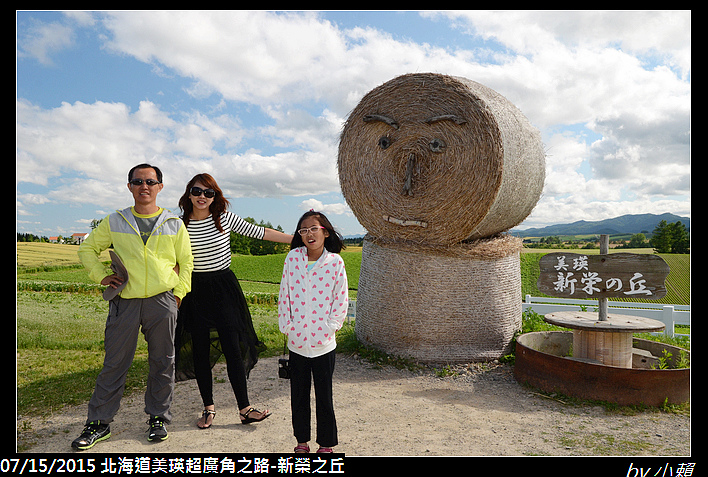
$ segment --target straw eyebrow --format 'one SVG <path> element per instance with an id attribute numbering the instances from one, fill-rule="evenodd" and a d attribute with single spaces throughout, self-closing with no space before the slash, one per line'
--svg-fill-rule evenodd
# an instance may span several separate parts
<path id="1" fill-rule="evenodd" d="M 428 124 L 440 121 L 449 120 L 454 121 L 457 125 L 466 124 L 467 120 L 459 116 L 453 114 L 443 115 L 433 116 L 423 121 Z"/>
<path id="2" fill-rule="evenodd" d="M 385 123 L 389 125 L 395 129 L 399 129 L 399 125 L 397 121 L 391 118 L 384 115 L 376 114 L 370 114 L 372 115 L 367 115 L 363 117 L 363 121 L 366 122 L 380 121 Z"/>

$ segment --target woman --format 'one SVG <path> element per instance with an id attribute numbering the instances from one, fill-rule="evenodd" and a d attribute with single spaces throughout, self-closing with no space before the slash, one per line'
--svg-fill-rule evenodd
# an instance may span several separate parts
<path id="1" fill-rule="evenodd" d="M 261 411 L 251 406 L 248 397 L 246 380 L 250 371 L 258 360 L 258 351 L 264 347 L 256 335 L 246 301 L 237 279 L 231 269 L 230 231 L 254 238 L 289 244 L 293 237 L 275 230 L 250 224 L 226 209 L 229 203 L 211 174 L 201 173 L 190 180 L 179 203 L 190 238 L 194 260 L 191 292 L 185 296 L 179 311 L 177 379 L 195 376 L 205 408 L 196 426 L 209 429 L 216 414 L 213 397 L 211 368 L 222 351 L 226 358 L 228 376 L 238 403 L 241 422 L 245 424 L 262 421 L 270 415 L 269 410 Z M 188 370 L 193 359 L 193 374 Z"/>

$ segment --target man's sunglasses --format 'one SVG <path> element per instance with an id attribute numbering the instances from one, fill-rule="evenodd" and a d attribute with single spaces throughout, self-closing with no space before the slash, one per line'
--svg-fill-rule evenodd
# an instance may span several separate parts
<path id="1" fill-rule="evenodd" d="M 215 197 L 216 193 L 213 189 L 202 189 L 198 187 L 195 186 L 190 189 L 190 194 L 193 196 L 198 197 L 203 193 L 206 198 L 211 198 Z"/>
<path id="2" fill-rule="evenodd" d="M 131 179 L 129 182 L 130 184 L 138 186 L 142 185 L 144 181 L 148 186 L 153 186 L 161 183 L 162 182 L 152 179 L 147 179 L 145 180 L 141 179 Z"/>

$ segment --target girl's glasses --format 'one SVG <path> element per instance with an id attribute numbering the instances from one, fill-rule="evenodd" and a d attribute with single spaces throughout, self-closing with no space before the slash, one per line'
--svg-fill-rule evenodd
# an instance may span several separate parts
<path id="1" fill-rule="evenodd" d="M 298 233 L 302 236 L 304 236 L 308 234 L 308 232 L 313 234 L 317 233 L 317 231 L 321 229 L 325 229 L 325 227 L 319 226 L 313 226 L 309 228 L 298 229 Z"/>
<path id="2" fill-rule="evenodd" d="M 206 198 L 211 198 L 215 197 L 216 193 L 213 189 L 202 189 L 198 187 L 195 186 L 190 189 L 190 193 L 192 196 L 199 197 L 203 193 Z"/>
<path id="3" fill-rule="evenodd" d="M 153 186 L 158 184 L 162 182 L 152 179 L 145 179 L 147 180 L 139 179 L 131 179 L 129 182 L 130 184 L 138 186 L 142 185 L 144 181 L 148 186 Z"/>

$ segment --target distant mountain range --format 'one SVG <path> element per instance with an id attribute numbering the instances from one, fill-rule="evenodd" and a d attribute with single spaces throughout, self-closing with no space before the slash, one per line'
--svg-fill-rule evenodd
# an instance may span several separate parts
<path id="1" fill-rule="evenodd" d="M 520 237 L 541 237 L 563 235 L 608 234 L 612 235 L 619 234 L 633 234 L 642 232 L 650 234 L 663 219 L 668 223 L 682 222 L 686 227 L 690 229 L 690 219 L 669 213 L 659 215 L 649 214 L 625 215 L 614 218 L 598 221 L 579 221 L 568 224 L 553 225 L 541 228 L 533 228 L 524 230 L 512 229 L 511 234 Z"/>

